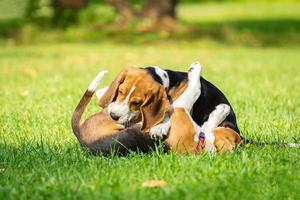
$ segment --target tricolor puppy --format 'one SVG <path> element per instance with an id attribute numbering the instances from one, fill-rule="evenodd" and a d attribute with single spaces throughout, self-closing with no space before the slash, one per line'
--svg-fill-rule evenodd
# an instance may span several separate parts
<path id="1" fill-rule="evenodd" d="M 241 141 L 239 134 L 230 128 L 218 127 L 225 119 L 230 112 L 230 107 L 225 104 L 218 105 L 213 112 L 211 112 L 208 118 L 201 127 L 192 119 L 190 113 L 193 106 L 201 94 L 200 90 L 201 86 L 199 78 L 201 71 L 201 64 L 197 62 L 191 65 L 188 74 L 188 80 L 186 89 L 183 92 L 172 104 L 173 110 L 170 116 L 170 128 L 167 139 L 163 142 L 167 147 L 173 151 L 176 151 L 182 154 L 189 152 L 193 152 L 197 154 L 202 150 L 206 152 L 220 152 L 220 153 L 233 150 Z"/>
<path id="2" fill-rule="evenodd" d="M 96 93 L 98 99 L 98 104 L 103 108 L 107 108 L 107 111 L 111 118 L 126 127 L 129 127 L 134 124 L 139 123 L 141 124 L 141 130 L 145 133 L 149 132 L 151 128 L 160 123 L 167 117 L 167 113 L 170 107 L 170 103 L 163 85 L 156 81 L 148 70 L 137 68 L 129 68 L 122 71 L 107 89 L 103 93 L 103 89 Z"/>
<path id="3" fill-rule="evenodd" d="M 170 119 L 168 113 L 170 106 L 170 102 L 174 101 L 181 95 L 188 85 L 188 78 L 187 73 L 168 70 L 163 70 L 158 67 L 149 67 L 145 68 L 128 68 L 122 71 L 109 87 L 96 93 L 98 100 L 98 105 L 107 109 L 108 114 L 115 120 L 126 127 L 139 122 L 142 124 L 142 131 L 146 133 L 149 132 L 151 136 L 166 136 L 169 131 L 170 125 Z M 230 104 L 222 92 L 209 82 L 201 77 L 197 77 L 200 81 L 201 87 L 195 88 L 191 93 L 191 95 L 201 94 L 191 106 L 190 110 L 192 119 L 199 125 L 207 121 L 211 112 L 220 104 L 227 104 L 230 108 L 229 113 L 224 120 L 218 126 L 230 128 L 236 132 L 239 133 L 235 114 Z"/>
<path id="4" fill-rule="evenodd" d="M 115 150 L 118 154 L 125 155 L 131 151 L 135 151 L 148 152 L 150 149 L 155 147 L 155 141 L 148 136 L 150 135 L 142 134 L 139 127 L 133 127 L 124 129 L 124 126 L 111 118 L 106 108 L 101 111 L 94 114 L 89 117 L 82 123 L 80 122 L 82 115 L 91 99 L 100 82 L 105 75 L 106 71 L 101 71 L 90 84 L 87 90 L 84 94 L 76 108 L 72 116 L 72 128 L 75 135 L 80 143 L 82 147 L 88 148 L 93 154 L 97 154 L 101 153 L 106 155 L 111 153 L 112 150 Z M 102 90 L 97 92 L 99 96 L 104 91 Z"/>
<path id="5" fill-rule="evenodd" d="M 100 72 L 92 82 L 83 96 L 75 110 L 72 117 L 72 125 L 73 131 L 82 146 L 87 148 L 95 154 L 101 153 L 108 154 L 114 149 L 120 154 L 124 155 L 131 151 L 138 151 L 147 152 L 155 146 L 155 141 L 150 139 L 149 134 L 143 134 L 140 130 L 140 126 L 133 127 L 124 129 L 124 126 L 113 120 L 108 113 L 107 109 L 92 115 L 85 120 L 81 125 L 80 121 L 81 117 L 95 90 L 106 72 Z M 192 67 L 189 73 L 189 77 L 188 86 L 173 104 L 174 107 L 171 116 L 171 127 L 168 139 L 165 142 L 165 149 L 169 149 L 183 153 L 189 152 L 194 149 L 197 150 L 197 142 L 200 129 L 202 134 L 204 132 L 207 139 L 207 145 L 205 145 L 205 151 L 210 151 L 221 150 L 225 151 L 233 149 L 236 143 L 234 138 L 239 137 L 238 134 L 229 134 L 219 128 L 219 131 L 213 130 L 216 127 L 223 121 L 229 112 L 229 106 L 226 113 L 219 105 L 214 112 L 210 114 L 208 121 L 200 128 L 192 119 L 189 113 L 192 106 L 199 96 L 200 92 L 193 93 L 194 89 L 200 87 L 199 75 L 200 69 L 198 65 Z M 104 88 L 104 91 L 98 91 L 98 96 L 106 92 Z M 126 95 L 125 102 L 127 101 L 130 95 Z M 154 97 L 146 97 L 148 98 L 152 99 Z M 128 93 L 132 94 L 133 90 Z M 154 85 L 158 83 L 154 82 Z"/>

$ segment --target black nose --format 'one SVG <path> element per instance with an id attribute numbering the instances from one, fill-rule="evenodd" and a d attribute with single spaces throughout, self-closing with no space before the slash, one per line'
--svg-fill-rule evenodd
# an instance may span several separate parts
<path id="1" fill-rule="evenodd" d="M 116 113 L 111 112 L 110 115 L 113 120 L 117 120 L 121 117 L 115 114 Z"/>

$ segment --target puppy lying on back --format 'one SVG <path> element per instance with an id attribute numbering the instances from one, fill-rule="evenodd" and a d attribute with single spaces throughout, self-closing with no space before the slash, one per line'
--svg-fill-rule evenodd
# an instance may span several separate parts
<path id="1" fill-rule="evenodd" d="M 169 70 L 163 70 L 157 67 L 137 68 L 127 68 L 123 70 L 111 84 L 109 87 L 101 90 L 100 95 L 96 95 L 98 99 L 98 105 L 101 107 L 107 107 L 108 114 L 115 120 L 126 127 L 130 124 L 140 122 L 142 125 L 141 131 L 152 136 L 168 137 L 168 133 L 170 133 L 171 122 L 169 114 L 170 102 L 175 101 L 181 96 L 188 86 L 188 80 L 191 73 L 178 72 Z M 190 105 L 189 109 L 185 109 L 190 115 L 192 121 L 198 126 L 203 124 L 207 121 L 212 122 L 207 124 L 214 122 L 212 127 L 220 127 L 218 130 L 228 131 L 239 132 L 234 112 L 225 96 L 221 91 L 208 81 L 201 77 L 199 73 L 194 73 L 194 79 L 195 85 L 183 102 L 182 107 L 186 102 Z M 222 120 L 217 123 L 217 117 L 215 120 L 209 119 L 211 113 L 215 115 L 226 116 Z M 190 66 L 195 66 L 195 69 L 201 69 L 200 64 L 196 62 Z M 214 136 L 208 137 L 210 143 L 214 143 Z M 178 118 L 179 130 L 183 121 Z M 227 129 L 220 129 L 225 126 Z M 206 131 L 212 131 L 212 128 Z M 217 107 L 216 111 L 213 110 Z"/>
<path id="2" fill-rule="evenodd" d="M 99 153 L 108 154 L 112 149 L 116 149 L 118 153 L 123 155 L 128 153 L 130 151 L 139 151 L 146 152 L 155 146 L 155 140 L 151 140 L 148 134 L 143 134 L 139 126 L 124 129 L 124 126 L 114 121 L 108 113 L 106 109 L 89 117 L 83 124 L 80 124 L 81 117 L 84 111 L 99 83 L 106 72 L 100 72 L 90 85 L 82 98 L 75 111 L 72 118 L 72 128 L 81 145 L 88 148 L 95 154 Z M 219 108 L 211 114 L 205 126 L 200 128 L 192 119 L 189 113 L 195 101 L 199 98 L 200 92 L 194 93 L 195 89 L 200 86 L 199 73 L 200 75 L 200 65 L 195 65 L 196 73 L 190 70 L 189 75 L 189 83 L 187 88 L 174 103 L 174 111 L 171 115 L 171 127 L 168 139 L 165 142 L 165 148 L 182 153 L 186 153 L 195 148 L 197 149 L 199 130 L 202 130 L 213 135 L 213 140 L 208 140 L 205 151 L 223 151 L 232 150 L 237 142 L 236 138 L 240 138 L 236 132 L 226 134 L 226 128 L 220 128 L 212 133 L 212 130 L 216 127 L 226 118 L 229 113 L 229 105 L 226 112 L 224 112 L 224 108 L 221 113 Z M 135 89 L 132 89 L 124 100 L 126 102 L 129 97 Z M 147 100 L 145 104 L 156 105 L 157 102 L 150 102 Z M 151 99 L 152 101 L 156 99 L 150 95 L 144 99 Z M 138 115 L 135 115 L 134 119 L 138 120 Z M 155 109 L 152 105 L 150 108 Z M 151 110 L 152 113 L 157 111 Z M 163 97 L 163 94 L 158 95 Z M 212 117 L 214 116 L 221 116 L 219 117 Z M 164 109 L 170 109 L 168 107 Z M 208 141 L 214 141 L 211 143 Z M 214 146 L 216 143 L 216 149 Z"/>
<path id="3" fill-rule="evenodd" d="M 144 68 L 127 68 L 122 71 L 109 86 L 101 90 L 100 95 L 96 92 L 98 100 L 98 105 L 103 108 L 106 108 L 110 116 L 119 123 L 127 127 L 131 124 L 138 123 L 140 120 L 142 124 L 142 131 L 149 134 L 154 137 L 158 136 L 163 137 L 169 132 L 170 124 L 168 113 L 170 106 L 170 102 L 174 101 L 180 96 L 187 86 L 188 73 L 169 70 L 164 70 L 156 66 Z M 195 93 L 201 92 L 200 96 L 194 103 L 191 111 L 191 115 L 193 119 L 198 125 L 202 125 L 208 118 L 211 112 L 220 104 L 225 104 L 230 106 L 230 112 L 223 122 L 219 126 L 231 128 L 239 134 L 239 131 L 234 111 L 224 94 L 215 86 L 204 78 L 199 76 L 198 78 L 201 84 L 201 88 L 195 88 Z"/>
<path id="4" fill-rule="evenodd" d="M 229 105 L 223 104 L 219 104 L 210 114 L 208 118 L 201 127 L 192 119 L 191 112 L 193 106 L 201 94 L 201 85 L 199 77 L 201 72 L 201 66 L 199 62 L 195 62 L 190 67 L 188 74 L 188 81 L 186 89 L 183 92 L 172 104 L 173 111 L 170 117 L 170 128 L 167 139 L 163 142 L 173 151 L 176 151 L 182 154 L 189 152 L 193 152 L 197 154 L 201 151 L 212 152 L 220 152 L 220 153 L 233 150 L 241 141 L 240 135 L 231 128 L 219 127 L 219 126 L 230 113 L 230 109 Z"/>

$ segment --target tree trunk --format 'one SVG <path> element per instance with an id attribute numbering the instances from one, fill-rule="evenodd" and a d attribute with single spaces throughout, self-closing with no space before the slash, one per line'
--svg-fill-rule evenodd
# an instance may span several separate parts
<path id="1" fill-rule="evenodd" d="M 89 0 L 52 0 L 52 5 L 54 9 L 53 24 L 56 25 L 63 26 L 63 27 L 67 26 L 71 24 L 77 23 L 78 19 L 78 15 L 80 10 L 82 9 L 87 5 L 88 1 Z"/>
<path id="2" fill-rule="evenodd" d="M 134 17 L 135 15 L 134 11 L 132 7 L 128 1 L 126 0 L 106 0 L 106 2 L 113 6 L 117 13 L 119 13 L 123 18 L 123 20 L 128 21 Z"/>
<path id="3" fill-rule="evenodd" d="M 178 0 L 145 0 L 142 9 L 142 16 L 146 18 L 149 18 L 155 22 L 159 22 L 158 23 L 161 21 L 170 20 L 175 21 L 176 19 L 176 6 L 178 2 Z"/>
<path id="4" fill-rule="evenodd" d="M 87 0 L 54 0 L 53 3 L 55 7 L 62 9 L 68 9 L 79 10 L 83 8 L 87 5 Z"/>

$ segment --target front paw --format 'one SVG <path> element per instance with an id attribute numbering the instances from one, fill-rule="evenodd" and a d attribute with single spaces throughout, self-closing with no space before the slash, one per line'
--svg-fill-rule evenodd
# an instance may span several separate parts
<path id="1" fill-rule="evenodd" d="M 151 138 L 154 139 L 156 139 L 158 137 L 162 138 L 163 136 L 167 136 L 169 130 L 169 126 L 166 124 L 159 124 L 151 128 L 149 133 Z"/>
<path id="2" fill-rule="evenodd" d="M 188 73 L 188 79 L 190 84 L 200 84 L 200 78 L 199 78 L 201 74 L 201 67 L 202 69 L 200 62 L 196 61 L 197 62 L 192 63 L 189 68 Z"/>

